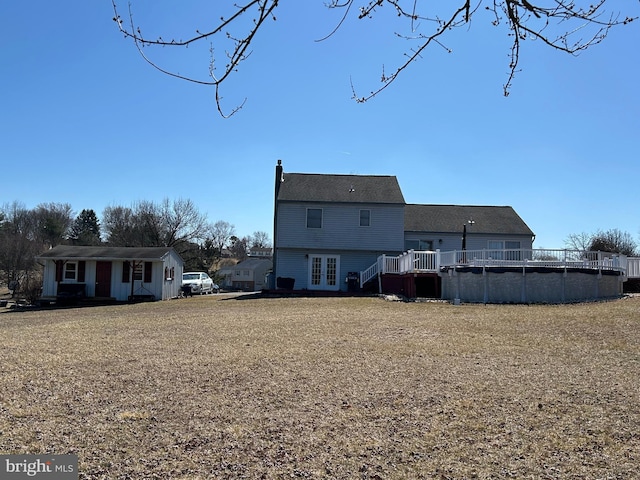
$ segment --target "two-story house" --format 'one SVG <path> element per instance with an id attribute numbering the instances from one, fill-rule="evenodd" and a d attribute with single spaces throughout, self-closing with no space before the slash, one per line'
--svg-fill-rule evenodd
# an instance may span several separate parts
<path id="1" fill-rule="evenodd" d="M 345 278 L 348 272 L 357 272 L 369 266 L 381 254 L 386 252 L 401 253 L 404 247 L 404 215 L 405 201 L 395 176 L 335 175 L 284 173 L 280 161 L 276 169 L 276 187 L 274 233 L 274 272 L 276 277 L 294 279 L 294 289 L 325 290 L 346 290 Z"/>
<path id="2" fill-rule="evenodd" d="M 245 260 L 225 270 L 229 273 L 225 276 L 225 285 L 234 290 L 251 291 L 256 291 L 261 290 L 266 287 L 265 282 L 265 278 L 268 271 L 272 269 L 272 263 L 270 259 L 258 257 L 250 257 Z"/>
<path id="3" fill-rule="evenodd" d="M 339 175 L 286 173 L 278 160 L 275 185 L 273 270 L 277 288 L 304 290 L 347 290 L 349 273 L 359 273 L 374 264 L 381 255 L 398 255 L 407 250 L 452 250 L 466 248 L 462 243 L 468 243 L 469 248 L 532 248 L 534 234 L 511 207 L 500 207 L 406 204 L 396 177 L 376 175 Z"/>

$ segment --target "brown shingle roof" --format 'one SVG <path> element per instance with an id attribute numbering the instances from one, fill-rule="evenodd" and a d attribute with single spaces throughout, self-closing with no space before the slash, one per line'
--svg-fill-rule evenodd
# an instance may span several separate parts
<path id="1" fill-rule="evenodd" d="M 170 247 L 119 247 L 59 245 L 37 256 L 38 258 L 47 259 L 66 259 L 85 260 L 89 259 L 102 260 L 161 260 L 173 249 Z"/>
<path id="2" fill-rule="evenodd" d="M 284 173 L 284 181 L 280 187 L 278 197 L 279 201 L 358 203 L 404 204 L 404 199 L 397 180 L 396 176 L 347 175 L 309 174 L 289 173 Z"/>
<path id="3" fill-rule="evenodd" d="M 527 235 L 535 235 L 527 225 L 510 206 L 476 206 L 454 205 L 429 205 L 407 204 L 405 208 L 405 231 L 412 232 L 424 232 L 457 233 L 462 231 L 463 227 L 471 218 L 474 222 L 472 228 L 474 233 L 500 234 Z"/>

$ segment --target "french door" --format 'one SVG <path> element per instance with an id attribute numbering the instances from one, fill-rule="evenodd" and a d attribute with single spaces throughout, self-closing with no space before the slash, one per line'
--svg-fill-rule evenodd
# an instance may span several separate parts
<path id="1" fill-rule="evenodd" d="M 339 290 L 339 270 L 340 257 L 335 255 L 309 255 L 309 279 L 308 288 L 318 290 Z"/>

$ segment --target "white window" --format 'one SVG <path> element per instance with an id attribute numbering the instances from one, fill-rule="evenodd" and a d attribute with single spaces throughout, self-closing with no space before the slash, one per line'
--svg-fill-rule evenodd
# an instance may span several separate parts
<path id="1" fill-rule="evenodd" d="M 489 256 L 494 259 L 501 260 L 521 260 L 521 241 L 490 240 L 488 243 Z"/>
<path id="2" fill-rule="evenodd" d="M 488 249 L 521 249 L 521 241 L 513 241 L 493 240 L 489 240 L 488 243 Z"/>
<path id="3" fill-rule="evenodd" d="M 360 226 L 363 227 L 369 227 L 370 225 L 370 219 L 371 211 L 367 209 L 361 209 L 360 212 Z"/>
<path id="4" fill-rule="evenodd" d="M 67 280 L 76 281 L 77 277 L 77 263 L 75 262 L 68 262 L 65 264 L 64 279 L 65 280 Z"/>
<path id="5" fill-rule="evenodd" d="M 322 228 L 322 209 L 316 208 L 307 208 L 307 215 L 306 224 L 307 228 Z"/>
<path id="6" fill-rule="evenodd" d="M 433 240 L 405 240 L 405 251 L 411 250 L 422 251 L 433 251 Z"/>
<path id="7" fill-rule="evenodd" d="M 143 262 L 134 262 L 134 266 L 133 279 L 135 281 L 141 281 L 143 278 Z"/>

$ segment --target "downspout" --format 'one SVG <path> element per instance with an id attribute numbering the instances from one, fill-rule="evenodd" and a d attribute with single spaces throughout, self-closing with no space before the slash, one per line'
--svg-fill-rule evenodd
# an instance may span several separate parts
<path id="1" fill-rule="evenodd" d="M 274 201 L 274 215 L 273 238 L 272 275 L 273 273 L 273 285 L 277 290 L 277 274 L 276 270 L 277 266 L 277 258 L 278 220 L 278 197 L 281 184 L 284 180 L 283 172 L 282 161 L 278 159 L 275 174 Z"/>

